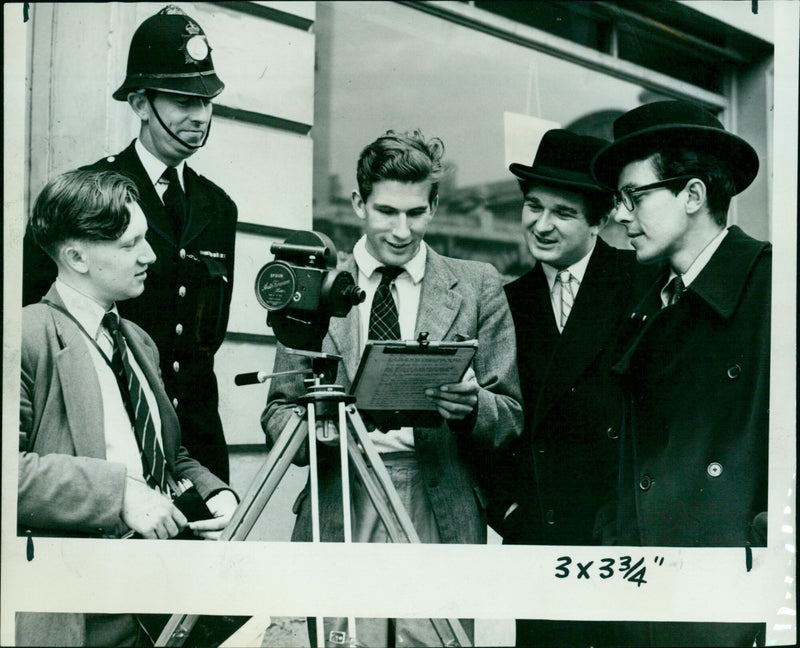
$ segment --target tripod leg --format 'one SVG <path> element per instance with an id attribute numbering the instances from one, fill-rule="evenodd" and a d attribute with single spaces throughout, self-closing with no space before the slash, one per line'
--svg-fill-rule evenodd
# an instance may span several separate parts
<path id="1" fill-rule="evenodd" d="M 296 407 L 280 434 L 278 439 L 236 510 L 232 519 L 220 537 L 220 541 L 245 540 L 280 482 L 308 434 L 303 417 L 304 410 Z M 199 619 L 197 615 L 176 614 L 171 616 L 166 625 L 156 640 L 153 646 L 182 646 Z"/>
<path id="2" fill-rule="evenodd" d="M 351 424 L 372 468 L 374 474 L 368 470 L 355 441 L 352 442 L 351 457 L 366 486 L 368 479 L 376 477 L 387 500 L 381 503 L 379 498 L 370 496 L 393 541 L 397 541 L 392 534 L 392 527 L 387 523 L 379 505 L 390 507 L 409 542 L 419 543 L 420 539 L 407 512 L 402 504 L 383 463 L 369 436 L 365 426 L 356 408 L 351 405 L 347 409 Z M 471 646 L 471 642 L 458 619 L 430 619 L 443 645 Z M 449 638 L 454 636 L 455 644 Z M 360 459 L 355 458 L 356 453 Z"/>
<path id="3" fill-rule="evenodd" d="M 340 432 L 339 436 L 342 494 L 343 527 L 344 537 L 344 542 L 348 544 L 352 543 L 352 527 L 350 493 L 350 486 L 348 450 L 350 435 L 341 432 L 347 431 L 347 422 L 344 401 L 338 403 L 339 428 Z M 347 617 L 347 633 L 349 637 L 356 637 L 356 629 L 355 618 Z"/>
<path id="4" fill-rule="evenodd" d="M 318 544 L 321 540 L 320 527 L 318 477 L 316 425 L 316 414 L 313 402 L 309 402 L 306 407 L 309 433 L 309 471 L 312 526 L 312 542 Z M 324 617 L 315 617 L 317 648 L 324 648 L 325 643 L 324 622 Z"/>
<path id="5" fill-rule="evenodd" d="M 412 540 L 400 522 L 395 511 L 390 504 L 384 485 L 380 483 L 374 473 L 369 469 L 359 446 L 351 434 L 347 434 L 349 445 L 349 454 L 355 471 L 361 481 L 368 496 L 379 517 L 383 523 L 392 542 L 419 542 L 419 538 Z"/>
<path id="6" fill-rule="evenodd" d="M 355 407 L 351 405 L 346 409 L 357 439 L 363 449 L 368 461 L 372 468 L 388 500 L 389 505 L 392 509 L 410 542 L 419 544 L 420 540 L 412 521 L 401 501 L 386 469 L 368 434 L 366 427 L 363 422 Z"/>
<path id="7" fill-rule="evenodd" d="M 292 461 L 308 435 L 308 429 L 302 416 L 303 412 L 302 408 L 295 408 L 290 419 L 285 425 L 277 441 L 269 453 L 262 467 L 251 483 L 247 493 L 240 503 L 231 521 L 221 536 L 219 540 L 245 540 L 288 469 Z"/>

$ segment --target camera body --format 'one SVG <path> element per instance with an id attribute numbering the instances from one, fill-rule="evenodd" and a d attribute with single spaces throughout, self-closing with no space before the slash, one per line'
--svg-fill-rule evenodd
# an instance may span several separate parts
<path id="1" fill-rule="evenodd" d="M 325 234 L 308 231 L 293 232 L 283 243 L 275 243 L 270 247 L 275 259 L 263 266 L 256 276 L 255 293 L 260 304 L 269 311 L 267 321 L 281 342 L 293 348 L 318 350 L 328 327 L 330 316 L 345 317 L 351 308 L 364 300 L 365 294 L 356 284 L 350 273 L 336 269 L 337 257 L 335 246 Z"/>

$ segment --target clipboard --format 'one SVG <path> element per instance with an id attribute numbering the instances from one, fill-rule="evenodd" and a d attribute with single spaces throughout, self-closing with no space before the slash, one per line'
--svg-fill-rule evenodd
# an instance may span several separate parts
<path id="1" fill-rule="evenodd" d="M 425 427 L 437 427 L 444 422 L 433 401 L 424 394 L 426 388 L 437 388 L 441 385 L 460 382 L 467 370 L 478 347 L 478 340 L 429 342 L 421 337 L 418 341 L 371 341 L 367 343 L 350 390 L 356 398 L 356 406 L 361 414 L 370 417 L 380 429 L 388 430 L 406 426 Z"/>

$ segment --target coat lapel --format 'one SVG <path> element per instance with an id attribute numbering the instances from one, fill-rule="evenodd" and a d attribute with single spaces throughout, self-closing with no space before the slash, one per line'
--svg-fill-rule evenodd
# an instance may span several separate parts
<path id="1" fill-rule="evenodd" d="M 342 356 L 349 384 L 353 382 L 361 355 L 359 347 L 359 333 L 360 327 L 359 316 L 359 310 L 357 306 L 350 309 L 346 317 L 332 317 L 329 324 L 328 336 L 334 347 L 333 353 Z M 339 268 L 350 273 L 358 281 L 358 270 L 352 256 Z"/>
<path id="2" fill-rule="evenodd" d="M 531 415 L 535 397 L 539 392 L 547 371 L 553 351 L 559 340 L 559 335 L 552 308 L 549 285 L 540 264 L 538 262 L 533 269 L 507 286 L 506 291 L 517 334 L 517 354 L 520 380 Z"/>
<path id="3" fill-rule="evenodd" d="M 73 321 L 52 307 L 50 311 L 61 347 L 54 357 L 55 370 L 62 392 L 68 426 L 77 456 L 105 459 L 105 439 L 103 427 L 103 411 L 99 385 L 90 352 L 83 333 Z M 61 307 L 65 307 L 55 288 L 51 287 L 45 298 Z"/>
<path id="4" fill-rule="evenodd" d="M 132 142 L 125 150 L 118 155 L 114 165 L 134 180 L 139 191 L 139 202 L 147 219 L 149 228 L 155 233 L 173 245 L 178 244 L 175 240 L 174 229 L 165 208 L 144 168 Z"/>
<path id="5" fill-rule="evenodd" d="M 458 281 L 456 276 L 437 253 L 428 246 L 424 280 L 423 278 L 415 331 L 415 337 L 424 331 L 428 332 L 430 341 L 445 340 L 460 309 L 462 298 L 453 288 L 457 285 Z"/>
<path id="6" fill-rule="evenodd" d="M 536 410 L 535 423 L 539 421 L 565 390 L 569 388 L 603 350 L 606 341 L 613 332 L 619 320 L 621 289 L 625 287 L 627 279 L 618 271 L 614 254 L 607 244 L 599 239 L 591 257 L 569 318 L 552 355 Z"/>
<path id="7" fill-rule="evenodd" d="M 207 194 L 203 191 L 196 172 L 185 165 L 184 180 L 187 199 L 189 207 L 188 221 L 181 240 L 181 245 L 185 246 L 200 235 L 210 222 L 215 211 L 209 207 L 209 200 Z"/>

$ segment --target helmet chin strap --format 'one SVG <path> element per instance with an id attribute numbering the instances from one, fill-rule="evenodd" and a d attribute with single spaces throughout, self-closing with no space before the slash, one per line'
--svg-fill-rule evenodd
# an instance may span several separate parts
<path id="1" fill-rule="evenodd" d="M 170 129 L 165 123 L 160 116 L 151 98 L 150 92 L 146 92 L 146 97 L 151 108 L 159 123 L 162 127 L 172 138 L 185 147 L 194 150 L 202 148 L 206 143 L 210 133 L 211 123 L 211 117 L 209 120 L 204 137 L 201 143 L 197 145 L 191 144 L 181 138 Z"/>

